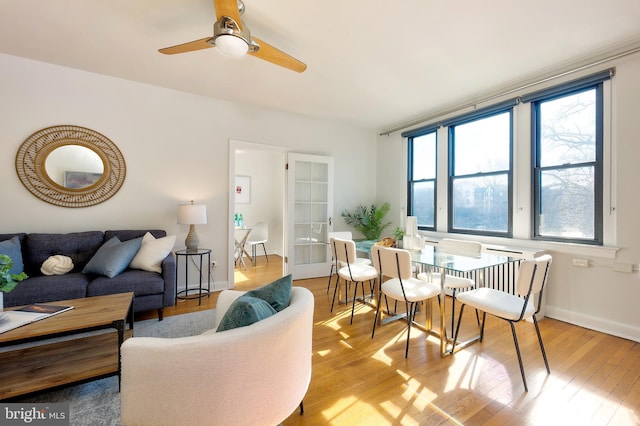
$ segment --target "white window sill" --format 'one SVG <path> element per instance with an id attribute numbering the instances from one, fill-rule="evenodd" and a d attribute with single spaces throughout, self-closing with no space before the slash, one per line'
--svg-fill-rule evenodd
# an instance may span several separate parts
<path id="1" fill-rule="evenodd" d="M 527 240 L 502 238 L 498 237 L 482 236 L 463 234 L 453 234 L 433 232 L 419 232 L 419 234 L 425 237 L 428 242 L 436 243 L 443 238 L 454 238 L 478 241 L 482 242 L 486 249 L 507 253 L 521 254 L 526 257 L 535 256 L 546 251 L 550 251 L 594 258 L 614 260 L 620 248 L 611 246 L 597 246 L 582 244 Z"/>

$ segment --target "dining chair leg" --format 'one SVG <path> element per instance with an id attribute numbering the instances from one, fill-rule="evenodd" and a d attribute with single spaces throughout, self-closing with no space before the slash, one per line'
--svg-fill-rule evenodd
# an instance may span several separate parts
<path id="1" fill-rule="evenodd" d="M 330 273 L 329 275 L 327 287 L 326 294 L 329 294 L 331 282 L 331 280 L 333 273 L 334 269 L 334 265 L 332 262 L 331 266 Z"/>
<path id="2" fill-rule="evenodd" d="M 542 340 L 541 334 L 539 328 L 537 319 L 535 315 L 533 315 L 533 320 L 535 327 L 537 333 L 538 339 L 543 357 L 548 374 L 550 374 L 550 370 L 546 354 Z"/>
<path id="3" fill-rule="evenodd" d="M 374 320 L 372 333 L 371 337 L 374 338 L 375 331 L 379 316 L 380 308 L 382 297 L 382 292 L 379 293 L 377 304 L 376 307 L 376 312 Z M 388 311 L 388 301 L 387 303 L 387 313 Z M 385 299 L 386 301 L 386 296 Z"/>
<path id="4" fill-rule="evenodd" d="M 356 299 L 357 297 L 358 282 L 354 283 L 354 288 L 352 304 L 352 310 L 351 315 L 350 324 L 352 324 L 354 315 Z M 363 287 L 363 296 L 364 294 L 364 285 L 362 285 Z"/>
<path id="5" fill-rule="evenodd" d="M 414 313 L 415 305 L 414 301 L 410 303 L 406 304 L 407 318 L 407 336 L 405 352 L 405 358 L 408 358 L 409 345 L 410 341 L 410 334 Z"/>
<path id="6" fill-rule="evenodd" d="M 525 391 L 528 392 L 528 389 L 526 381 L 524 368 L 520 350 L 514 324 L 512 321 L 508 321 L 511 327 L 513 337 L 520 368 L 520 370 L 524 386 Z"/>
<path id="7" fill-rule="evenodd" d="M 460 308 L 459 316 L 456 328 L 455 333 L 452 334 L 453 340 L 451 352 L 454 353 L 455 347 L 457 340 L 461 323 L 462 319 L 463 312 L 466 304 L 462 304 Z"/>
<path id="8" fill-rule="evenodd" d="M 330 312 L 333 312 L 334 305 L 336 297 L 336 294 L 338 290 L 340 276 L 336 274 L 336 280 L 335 284 L 333 297 L 332 300 Z M 346 282 L 345 285 L 346 287 Z"/>

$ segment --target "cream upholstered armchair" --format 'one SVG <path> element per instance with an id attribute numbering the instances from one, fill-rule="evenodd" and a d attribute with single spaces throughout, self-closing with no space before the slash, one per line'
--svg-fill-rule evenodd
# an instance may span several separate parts
<path id="1" fill-rule="evenodd" d="M 134 337 L 125 341 L 122 347 L 121 421 L 124 425 L 277 425 L 295 411 L 301 403 L 310 383 L 314 297 L 307 288 L 293 287 L 289 306 L 272 316 L 250 325 L 220 332 L 214 329 L 197 336 L 178 338 L 158 338 Z M 226 290 L 220 294 L 216 308 L 216 327 L 232 302 L 245 292 Z"/>

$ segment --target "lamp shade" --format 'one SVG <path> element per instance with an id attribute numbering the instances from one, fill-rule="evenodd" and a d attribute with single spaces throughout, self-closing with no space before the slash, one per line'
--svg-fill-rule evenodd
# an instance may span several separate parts
<path id="1" fill-rule="evenodd" d="M 206 205 L 201 205 L 190 204 L 186 205 L 178 205 L 178 224 L 184 224 L 188 225 L 195 224 L 207 224 L 206 211 Z"/>
<path id="2" fill-rule="evenodd" d="M 227 34 L 222 34 L 216 38 L 215 45 L 219 48 L 221 52 L 229 56 L 236 57 L 241 57 L 245 55 L 249 50 L 249 46 L 247 42 L 240 37 L 235 35 Z"/>

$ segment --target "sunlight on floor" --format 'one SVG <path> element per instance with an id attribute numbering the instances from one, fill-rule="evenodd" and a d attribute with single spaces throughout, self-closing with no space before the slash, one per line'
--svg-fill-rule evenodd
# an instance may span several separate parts
<path id="1" fill-rule="evenodd" d="M 234 277 L 234 283 L 236 283 L 236 284 L 248 281 L 250 278 L 241 271 L 237 270 L 235 270 Z"/>
<path id="2" fill-rule="evenodd" d="M 406 414 L 403 414 L 404 409 L 394 404 L 390 401 L 387 401 L 380 404 L 381 408 L 397 421 L 401 421 L 401 425 L 419 425 L 420 423 L 415 419 Z"/>
<path id="3" fill-rule="evenodd" d="M 391 347 L 398 344 L 399 341 L 406 339 L 406 329 L 404 329 L 386 342 L 372 357 L 374 359 L 383 363 L 388 366 L 391 366 L 393 359 L 386 354 L 387 350 Z"/>
<path id="4" fill-rule="evenodd" d="M 324 417 L 329 421 L 336 419 L 338 417 L 348 409 L 351 409 L 354 405 L 358 403 L 357 398 L 353 397 L 343 398 L 339 400 L 328 409 L 323 411 Z"/>
<path id="5" fill-rule="evenodd" d="M 328 321 L 327 321 L 323 324 L 331 328 L 336 331 L 342 329 L 342 327 L 340 323 L 350 318 L 350 311 L 346 312 L 340 312 L 338 313 Z"/>
<path id="6" fill-rule="evenodd" d="M 340 343 L 349 349 L 354 349 L 349 343 L 344 340 L 340 340 Z"/>
<path id="7" fill-rule="evenodd" d="M 414 407 L 420 410 L 424 410 L 434 400 L 439 396 L 430 390 L 420 382 L 414 378 L 410 378 L 404 385 L 406 388 L 402 395 L 405 400 L 409 401 L 415 397 Z"/>

